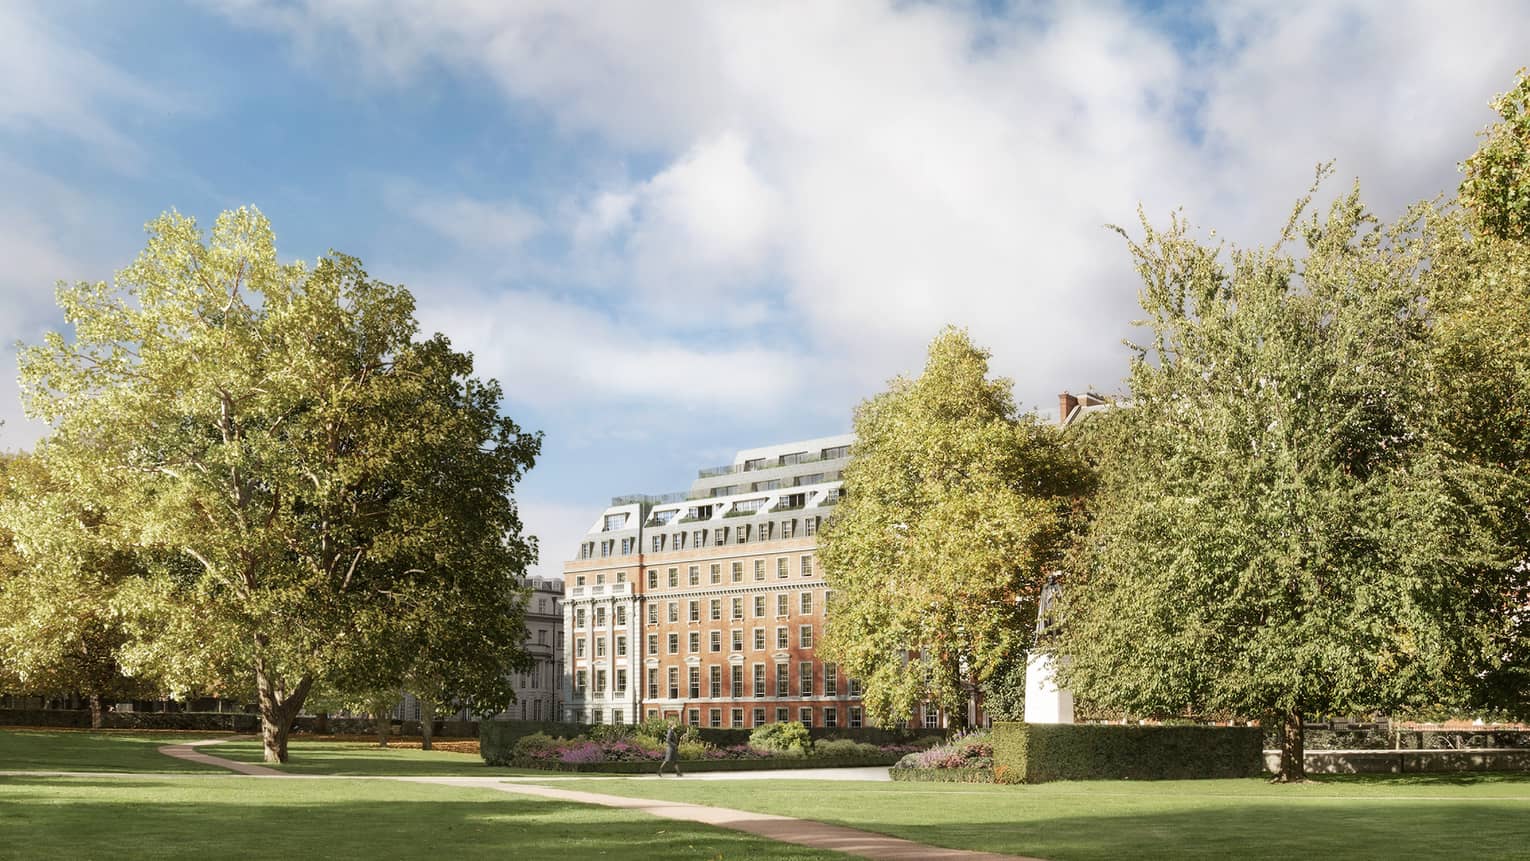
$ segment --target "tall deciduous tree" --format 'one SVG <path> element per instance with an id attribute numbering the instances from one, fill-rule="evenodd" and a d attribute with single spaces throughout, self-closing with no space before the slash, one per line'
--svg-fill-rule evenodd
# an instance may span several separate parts
<path id="1" fill-rule="evenodd" d="M 1145 240 L 1132 243 L 1150 339 L 1137 349 L 1130 371 L 1131 406 L 1103 424 L 1105 458 L 1093 525 L 1065 599 L 1060 650 L 1072 658 L 1063 678 L 1088 700 L 1138 713 L 1223 712 L 1278 715 L 1283 732 L 1280 780 L 1303 779 L 1303 716 L 1461 700 L 1504 639 L 1504 623 L 1524 579 L 1522 546 L 1515 548 L 1513 498 L 1525 501 L 1521 455 L 1495 459 L 1489 451 L 1504 438 L 1477 439 L 1464 428 L 1485 429 L 1479 404 L 1449 402 L 1457 368 L 1441 360 L 1439 333 L 1457 322 L 1448 313 L 1473 275 L 1462 249 L 1462 221 L 1423 204 L 1392 228 L 1382 228 L 1363 210 L 1357 190 L 1337 200 L 1326 218 L 1295 216 L 1273 248 L 1230 252 L 1198 242 L 1178 217 L 1161 233 L 1144 221 Z M 1285 249 L 1298 240 L 1307 246 L 1300 259 Z"/>
<path id="2" fill-rule="evenodd" d="M 1084 468 L 1050 425 L 1016 413 L 1009 380 L 988 377 L 988 353 L 972 344 L 965 332 L 947 328 L 932 342 L 924 373 L 916 379 L 896 378 L 888 391 L 862 403 L 855 413 L 855 455 L 844 473 L 846 495 L 823 531 L 819 552 L 832 593 L 822 653 L 862 683 L 868 712 L 882 724 L 907 717 L 918 703 L 933 701 L 963 724 L 972 692 L 1024 657 L 1035 622 L 1035 601 L 1047 569 L 1055 563 L 1066 527 L 1067 498 L 1087 484 Z"/>
<path id="3" fill-rule="evenodd" d="M 285 761 L 288 728 L 314 686 L 371 661 L 384 678 L 398 670 L 390 655 L 366 653 L 398 619 L 449 612 L 468 630 L 507 606 L 536 550 L 525 536 L 510 492 L 539 450 L 540 439 L 499 414 L 499 385 L 473 378 L 471 357 L 453 351 L 442 335 L 420 341 L 409 292 L 369 278 L 356 259 L 333 253 L 312 267 L 279 263 L 270 224 L 257 211 L 244 209 L 220 215 L 206 242 L 192 219 L 170 214 L 150 224 L 148 247 L 114 282 L 61 288 L 59 298 L 75 338 L 53 333 L 21 354 L 23 392 L 30 415 L 55 424 L 37 452 L 73 499 L 106 501 L 105 529 L 118 545 L 171 559 L 126 589 L 122 600 L 134 638 L 121 652 L 130 670 L 164 678 L 176 690 L 227 684 L 230 671 L 246 672 L 260 707 L 266 760 Z M 512 614 L 491 636 L 462 638 L 512 665 L 520 655 L 519 615 Z M 490 607 L 444 601 L 495 596 Z"/>

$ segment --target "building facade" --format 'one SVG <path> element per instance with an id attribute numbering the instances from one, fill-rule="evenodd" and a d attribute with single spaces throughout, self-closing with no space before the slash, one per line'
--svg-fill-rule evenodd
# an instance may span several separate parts
<path id="1" fill-rule="evenodd" d="M 562 679 L 565 667 L 563 647 L 563 619 L 564 583 L 555 577 L 528 577 L 525 582 L 529 589 L 526 610 L 527 639 L 525 648 L 533 663 L 531 669 L 512 677 L 517 701 L 501 716 L 529 720 L 558 720 L 562 712 Z"/>
<path id="2" fill-rule="evenodd" d="M 815 726 L 861 726 L 863 713 L 857 684 L 817 657 L 828 594 L 816 556 L 818 530 L 841 496 L 841 475 L 854 437 L 843 435 L 738 452 L 731 465 L 701 470 L 688 492 L 666 496 L 616 498 L 582 540 L 576 559 L 565 564 L 565 627 L 569 668 L 564 695 L 564 719 L 589 722 L 626 722 L 653 717 L 674 718 L 698 726 L 749 727 L 794 719 Z"/>

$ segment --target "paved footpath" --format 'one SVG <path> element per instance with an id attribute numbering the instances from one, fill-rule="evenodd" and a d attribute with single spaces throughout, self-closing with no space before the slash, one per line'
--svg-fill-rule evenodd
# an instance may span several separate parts
<path id="1" fill-rule="evenodd" d="M 1040 861 L 1033 858 L 931 846 L 868 831 L 802 819 L 710 806 L 560 789 L 556 787 L 518 782 L 507 782 L 504 778 L 452 777 L 372 777 L 378 779 L 496 790 L 501 792 L 640 811 L 659 818 L 692 822 L 734 830 L 786 843 L 847 853 L 880 861 Z M 223 738 L 160 747 L 160 752 L 176 758 L 227 768 L 242 774 L 269 777 L 296 777 L 271 768 L 244 763 L 204 754 L 195 749 L 227 740 Z M 766 772 L 747 772 L 754 776 Z M 728 779 L 718 776 L 709 779 Z"/>

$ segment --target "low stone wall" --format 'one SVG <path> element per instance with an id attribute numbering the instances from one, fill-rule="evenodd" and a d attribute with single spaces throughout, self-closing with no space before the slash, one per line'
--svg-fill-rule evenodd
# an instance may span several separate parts
<path id="1" fill-rule="evenodd" d="M 1473 749 L 1404 749 L 1382 750 L 1366 749 L 1305 751 L 1305 771 L 1314 774 L 1379 774 L 1530 771 L 1530 748 L 1509 748 Z M 1264 755 L 1266 769 L 1272 773 L 1278 770 L 1280 757 L 1279 750 L 1265 750 Z"/>

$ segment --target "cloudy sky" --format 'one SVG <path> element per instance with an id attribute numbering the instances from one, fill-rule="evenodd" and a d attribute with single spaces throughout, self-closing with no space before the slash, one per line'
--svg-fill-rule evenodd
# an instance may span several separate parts
<path id="1" fill-rule="evenodd" d="M 0 334 L 6 371 L 0 378 L 0 449 L 27 448 L 42 430 L 22 417 L 16 398 L 14 345 L 61 325 L 52 300 L 56 279 L 108 280 L 143 244 L 142 224 L 170 207 L 210 223 L 220 210 L 253 203 L 271 218 L 284 256 L 311 259 L 332 247 L 363 258 L 373 275 L 411 287 L 425 328 L 445 332 L 507 390 L 509 415 L 547 434 L 543 458 L 517 495 L 552 573 L 613 494 L 684 489 L 700 467 L 729 461 L 735 449 L 847 431 L 853 406 L 897 374 L 917 371 L 925 344 L 945 322 L 968 326 L 1026 405 L 1053 407 L 1058 390 L 1118 387 L 1137 293 L 1124 242 L 1103 225 L 1134 223 L 1139 204 L 1156 220 L 1183 206 L 1194 223 L 1243 244 L 1268 242 L 1321 161 L 1336 161 L 1335 192 L 1357 177 L 1380 215 L 1455 188 L 1458 164 L 1492 116 L 1486 104 L 1530 58 L 1530 8 L 1519 2 L 926 3 L 922 2 L 502 2 L 494 0 L 232 0 L 202 4 L 0 1 Z"/>

